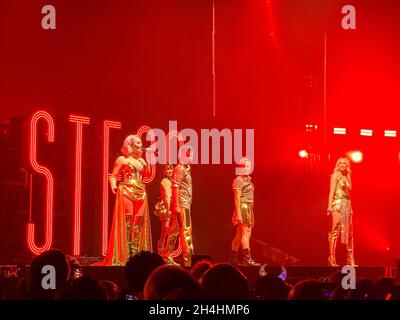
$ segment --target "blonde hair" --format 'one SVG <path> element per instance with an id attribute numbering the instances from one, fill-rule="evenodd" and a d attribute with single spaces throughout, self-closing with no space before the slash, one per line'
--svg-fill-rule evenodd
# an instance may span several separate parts
<path id="1" fill-rule="evenodd" d="M 337 161 L 335 167 L 333 171 L 333 174 L 340 172 L 339 165 L 342 160 L 344 160 L 346 162 L 347 166 L 347 171 L 349 176 L 351 176 L 351 163 L 349 159 L 344 157 L 340 157 Z"/>
<path id="2" fill-rule="evenodd" d="M 139 136 L 137 135 L 130 135 L 126 137 L 121 148 L 122 155 L 126 157 L 133 152 L 133 148 L 132 146 L 137 139 L 141 140 Z"/>

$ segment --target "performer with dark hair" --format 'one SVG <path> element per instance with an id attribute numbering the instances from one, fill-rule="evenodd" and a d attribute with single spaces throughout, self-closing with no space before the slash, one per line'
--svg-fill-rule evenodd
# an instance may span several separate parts
<path id="1" fill-rule="evenodd" d="M 125 265 L 128 259 L 142 251 L 152 251 L 152 243 L 151 230 L 147 197 L 145 186 L 142 180 L 143 175 L 149 174 L 150 169 L 145 160 L 141 157 L 143 152 L 142 142 L 138 135 L 129 135 L 125 140 L 121 149 L 122 155 L 115 162 L 110 180 L 111 188 L 116 197 L 113 220 L 105 262 L 106 265 Z"/>
<path id="2" fill-rule="evenodd" d="M 339 158 L 336 163 L 336 165 L 330 180 L 330 190 L 328 204 L 327 214 L 332 216 L 332 227 L 329 236 L 329 254 L 328 261 L 330 266 L 339 266 L 336 262 L 335 253 L 337 239 L 340 232 L 340 239 L 341 243 L 345 244 L 347 249 L 347 264 L 350 265 L 355 266 L 353 247 L 353 224 L 352 220 L 353 214 L 350 198 L 350 191 L 352 187 L 350 161 L 346 158 Z"/>
<path id="3" fill-rule="evenodd" d="M 168 253 L 166 249 L 167 238 L 168 236 L 168 231 L 171 225 L 171 212 L 170 208 L 172 192 L 172 184 L 171 180 L 173 169 L 173 165 L 168 164 L 164 166 L 164 177 L 161 182 L 160 192 L 160 196 L 155 206 L 154 214 L 159 217 L 161 225 L 161 233 L 157 245 L 158 254 L 165 260 L 169 259 L 168 258 Z"/>
<path id="4" fill-rule="evenodd" d="M 251 176 L 250 176 L 252 165 L 250 159 L 246 158 L 242 158 L 240 162 L 241 167 L 241 173 L 234 179 L 232 187 L 234 193 L 235 209 L 232 218 L 233 225 L 236 226 L 236 234 L 231 244 L 231 262 L 234 264 L 238 264 L 238 252 L 241 246 L 244 258 L 243 264 L 248 265 L 259 265 L 251 258 L 250 245 L 251 232 L 254 225 L 254 214 L 253 210 L 254 200 L 254 185 L 251 181 Z"/>

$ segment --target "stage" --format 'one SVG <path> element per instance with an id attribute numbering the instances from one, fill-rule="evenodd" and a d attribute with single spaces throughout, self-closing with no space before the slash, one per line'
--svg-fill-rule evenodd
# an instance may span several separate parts
<path id="1" fill-rule="evenodd" d="M 78 9 L 74 1 L 58 1 L 50 6 L 45 0 L 27 1 L 0 1 L 1 38 L 0 121 L 0 294 L 28 274 L 32 260 L 54 249 L 79 261 L 80 273 L 126 287 L 124 266 L 102 266 L 102 261 L 126 263 L 129 258 L 141 251 L 158 252 L 165 261 L 196 261 L 207 259 L 215 263 L 237 260 L 251 265 L 252 261 L 260 262 L 262 266 L 238 266 L 252 286 L 260 275 L 278 276 L 283 272 L 291 285 L 310 278 L 325 282 L 343 267 L 327 267 L 339 263 L 357 264 L 356 279 L 400 279 L 400 220 L 398 205 L 400 190 L 399 59 L 400 1 L 390 0 L 372 1 L 354 0 L 351 5 L 340 1 L 298 0 L 109 1 L 86 0 Z"/>

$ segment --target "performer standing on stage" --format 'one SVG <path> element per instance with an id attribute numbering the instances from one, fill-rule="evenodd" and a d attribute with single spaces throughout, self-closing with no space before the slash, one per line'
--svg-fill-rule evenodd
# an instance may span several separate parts
<path id="1" fill-rule="evenodd" d="M 180 159 L 180 163 L 175 166 L 172 176 L 172 196 L 171 200 L 172 220 L 167 241 L 167 263 L 171 264 L 175 264 L 172 257 L 173 252 L 178 238 L 179 238 L 185 266 L 191 266 L 191 258 L 194 251 L 193 248 L 191 214 L 192 192 L 192 183 L 190 163 L 193 161 L 193 153 L 192 149 L 188 149 Z"/>
<path id="2" fill-rule="evenodd" d="M 234 193 L 235 209 L 232 218 L 233 225 L 236 226 L 236 234 L 231 244 L 232 264 L 238 264 L 238 252 L 240 247 L 242 247 L 244 259 L 243 264 L 248 265 L 259 265 L 251 258 L 250 245 L 251 232 L 254 225 L 254 215 L 253 211 L 254 199 L 254 185 L 251 181 L 251 177 L 250 175 L 252 166 L 251 161 L 247 158 L 242 158 L 239 164 L 242 166 L 242 174 L 236 177 L 233 182 L 232 188 Z"/>
<path id="3" fill-rule="evenodd" d="M 345 158 L 338 158 L 335 168 L 331 176 L 329 197 L 327 213 L 332 216 L 332 227 L 329 236 L 329 254 L 328 261 L 330 266 L 338 266 L 336 262 L 335 253 L 336 245 L 339 234 L 341 243 L 346 245 L 347 251 L 347 264 L 355 266 L 353 247 L 353 226 L 352 219 L 353 213 L 350 198 L 350 191 L 352 187 L 351 176 L 350 161 Z"/>
<path id="4" fill-rule="evenodd" d="M 107 253 L 105 260 L 105 265 L 125 265 L 128 259 L 141 251 L 152 251 L 152 241 L 147 196 L 144 183 L 142 181 L 142 176 L 149 174 L 150 168 L 142 157 L 143 150 L 141 139 L 136 135 L 129 135 L 125 140 L 121 149 L 122 155 L 115 162 L 110 181 L 112 191 L 116 196 L 113 220 Z"/>
<path id="5" fill-rule="evenodd" d="M 157 243 L 158 254 L 165 260 L 167 260 L 166 242 L 167 242 L 168 233 L 171 223 L 171 213 L 170 208 L 172 192 L 172 184 L 171 180 L 173 169 L 173 165 L 167 164 L 164 168 L 164 177 L 161 182 L 160 192 L 160 196 L 158 201 L 155 206 L 154 214 L 159 217 L 161 225 L 161 233 L 159 239 Z"/>

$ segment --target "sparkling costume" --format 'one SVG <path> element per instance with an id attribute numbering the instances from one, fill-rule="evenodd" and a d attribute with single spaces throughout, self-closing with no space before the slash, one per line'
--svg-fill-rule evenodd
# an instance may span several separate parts
<path id="1" fill-rule="evenodd" d="M 347 251 L 347 264 L 354 264 L 353 249 L 353 228 L 352 217 L 353 213 L 350 198 L 350 192 L 351 186 L 350 182 L 344 179 L 339 173 L 336 173 L 338 178 L 333 195 L 332 210 L 332 229 L 329 235 L 329 247 L 331 264 L 336 264 L 335 259 L 335 251 L 337 240 L 340 233 L 340 242 L 346 245 Z"/>
<path id="2" fill-rule="evenodd" d="M 128 259 L 141 251 L 152 251 L 151 229 L 150 224 L 147 196 L 144 185 L 141 180 L 141 172 L 143 166 L 138 159 L 138 164 L 134 165 L 133 163 L 123 164 L 120 169 L 117 177 L 117 192 L 112 225 L 107 253 L 105 259 L 105 265 L 125 265 Z M 133 208 L 133 212 L 126 212 L 129 205 Z"/>
<path id="3" fill-rule="evenodd" d="M 232 185 L 232 189 L 241 191 L 240 208 L 240 212 L 242 223 L 249 226 L 254 226 L 254 214 L 253 210 L 254 198 L 254 185 L 251 181 L 251 176 L 242 176 L 240 175 L 235 178 Z"/>
<path id="4" fill-rule="evenodd" d="M 168 234 L 169 227 L 171 222 L 171 214 L 169 204 L 171 199 L 172 185 L 171 180 L 166 176 L 161 182 L 160 192 L 160 196 L 155 206 L 154 214 L 159 217 L 161 225 L 161 232 L 160 237 L 157 243 L 157 247 L 158 253 L 166 261 L 168 253 L 166 249 Z"/>
<path id="5" fill-rule="evenodd" d="M 172 259 L 172 253 L 179 237 L 182 250 L 182 254 L 186 266 L 191 266 L 191 257 L 194 251 L 193 249 L 191 215 L 192 191 L 192 180 L 190 170 L 190 165 L 185 165 L 179 164 L 175 166 L 172 176 L 172 189 L 173 189 L 171 201 L 172 215 L 172 219 L 167 242 L 167 258 L 170 262 Z M 178 207 L 180 212 L 177 212 L 176 207 Z"/>
<path id="6" fill-rule="evenodd" d="M 235 238 L 232 240 L 231 249 L 231 264 L 239 264 L 238 255 L 238 251 L 242 245 L 243 235 L 241 229 L 243 227 L 237 224 L 241 224 L 250 230 L 254 225 L 254 213 L 253 209 L 254 203 L 254 186 L 249 175 L 239 175 L 233 180 L 232 188 L 235 194 L 238 190 L 240 193 L 240 203 L 234 205 L 238 206 L 233 214 L 232 219 L 233 224 L 237 226 L 237 230 Z M 248 247 L 242 247 L 243 251 L 243 264 L 250 266 L 260 265 L 252 259 L 249 245 Z M 249 243 L 250 238 L 248 240 Z"/>

